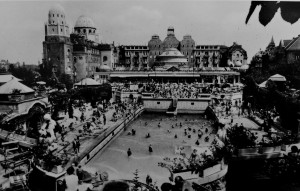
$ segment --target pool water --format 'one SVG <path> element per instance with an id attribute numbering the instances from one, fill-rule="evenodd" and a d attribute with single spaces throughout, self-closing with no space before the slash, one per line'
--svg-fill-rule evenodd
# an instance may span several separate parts
<path id="1" fill-rule="evenodd" d="M 143 114 L 128 126 L 127 126 L 125 131 L 116 139 L 101 153 L 95 156 L 85 167 L 98 171 L 104 171 L 108 172 L 110 180 L 117 179 L 133 179 L 135 170 L 138 169 L 141 182 L 145 182 L 145 179 L 148 174 L 152 177 L 154 183 L 156 180 L 159 187 L 164 182 L 168 182 L 170 174 L 168 170 L 158 166 L 158 163 L 163 161 L 163 157 L 178 157 L 179 155 L 175 153 L 175 146 L 186 146 L 187 148 L 191 146 L 196 146 L 195 141 L 196 143 L 197 138 L 200 144 L 198 147 L 203 147 L 204 150 L 213 142 L 214 133 L 211 126 L 212 122 L 207 120 L 201 115 L 178 115 L 176 120 L 173 116 L 163 114 L 143 113 Z M 133 154 L 128 158 L 127 153 L 129 147 Z M 151 154 L 148 149 L 150 144 L 152 145 L 153 151 Z M 198 139 L 198 133 L 202 130 L 202 135 L 201 139 Z M 136 132 L 135 136 L 130 134 L 130 133 L 133 128 Z M 184 133 L 185 129 L 191 136 L 190 138 Z M 146 138 L 146 133 L 150 133 L 150 138 Z M 209 137 L 209 140 L 206 142 L 204 137 Z M 189 132 L 188 128 L 192 129 Z M 177 138 L 174 137 L 176 133 Z M 182 125 L 180 128 L 180 122 Z M 195 134 L 193 131 L 195 128 Z M 191 152 L 191 150 L 186 152 Z"/>

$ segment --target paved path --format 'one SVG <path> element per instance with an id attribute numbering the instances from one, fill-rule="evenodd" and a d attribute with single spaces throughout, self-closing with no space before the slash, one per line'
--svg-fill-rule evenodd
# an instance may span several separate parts
<path id="1" fill-rule="evenodd" d="M 105 114 L 106 116 L 106 125 L 103 124 L 103 117 L 101 116 L 100 118 L 101 124 L 97 124 L 96 127 L 90 135 L 84 135 L 78 131 L 83 131 L 83 125 L 87 123 L 88 121 L 92 121 L 93 108 L 89 105 L 85 105 L 86 107 L 86 111 L 84 112 L 85 118 L 86 119 L 84 122 L 80 122 L 80 117 L 81 113 L 78 108 L 74 109 L 74 116 L 77 116 L 72 119 L 69 118 L 68 115 L 63 115 L 63 119 L 58 121 L 60 124 L 65 126 L 68 133 L 65 137 L 65 142 L 61 141 L 60 135 L 57 134 L 58 144 L 58 148 L 56 152 L 56 154 L 62 154 L 63 150 L 67 150 L 69 157 L 73 158 L 78 156 L 84 152 L 94 143 L 90 140 L 99 135 L 114 124 L 117 123 L 112 121 L 111 122 L 112 116 L 115 111 L 113 108 L 109 109 L 108 110 Z M 75 154 L 72 144 L 73 140 L 80 135 L 80 143 L 81 145 L 78 154 Z M 69 126 L 72 122 L 73 124 L 74 130 L 69 130 Z"/>

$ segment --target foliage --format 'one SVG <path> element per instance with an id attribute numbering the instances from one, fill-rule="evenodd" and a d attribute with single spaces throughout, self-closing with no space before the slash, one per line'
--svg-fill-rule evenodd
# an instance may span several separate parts
<path id="1" fill-rule="evenodd" d="M 292 2 L 278 1 L 280 2 L 274 1 L 252 1 L 251 4 L 246 20 L 246 24 L 247 24 L 256 7 L 261 5 L 261 9 L 259 13 L 259 20 L 262 25 L 266 26 L 273 18 L 275 14 L 278 10 L 280 7 L 281 11 L 280 11 L 282 19 L 284 20 L 292 24 L 293 24 L 299 20 L 300 16 L 299 10 L 300 8 L 300 3 L 298 2 Z"/>
<path id="2" fill-rule="evenodd" d="M 34 84 L 36 80 L 39 75 L 39 73 L 31 69 L 27 69 L 27 68 L 23 66 L 19 67 L 15 67 L 15 66 L 11 64 L 8 71 L 14 76 L 18 78 L 24 80 L 21 82 L 28 86 L 30 86 Z"/>
<path id="3" fill-rule="evenodd" d="M 252 147 L 256 146 L 256 136 L 249 130 L 244 127 L 233 126 L 233 127 L 227 130 L 227 134 L 229 143 L 233 145 L 234 147 L 239 149 L 244 148 Z"/>
<path id="4" fill-rule="evenodd" d="M 21 92 L 21 90 L 19 89 L 13 89 L 12 92 L 12 94 L 20 94 Z"/>
<path id="5" fill-rule="evenodd" d="M 78 94 L 77 96 L 82 98 L 86 100 L 88 102 L 92 102 L 102 100 L 110 100 L 112 96 L 112 89 L 110 85 L 108 84 L 104 84 L 99 87 L 85 87 L 81 88 L 78 90 Z"/>
<path id="6" fill-rule="evenodd" d="M 183 156 L 170 159 L 168 156 L 163 159 L 165 161 L 158 164 L 160 166 L 168 169 L 173 173 L 191 171 L 191 173 L 199 174 L 199 176 L 202 176 L 203 170 L 218 164 L 223 158 L 226 154 L 228 149 L 223 146 L 219 145 L 216 141 L 209 148 L 212 153 L 213 154 L 208 154 L 204 152 L 199 155 L 198 154 L 190 157 L 191 158 L 186 158 L 185 154 L 180 154 Z"/>
<path id="7" fill-rule="evenodd" d="M 132 189 L 132 191 L 138 191 L 139 185 L 139 175 L 138 177 L 139 172 L 137 168 L 134 173 L 133 172 L 134 176 L 133 180 L 134 186 Z"/>
<path id="8" fill-rule="evenodd" d="M 0 69 L 0 73 L 6 73 L 7 71 L 5 67 L 1 67 Z"/>
<path id="9" fill-rule="evenodd" d="M 300 173 L 300 167 L 299 169 L 300 160 L 299 156 L 286 156 L 282 158 L 270 159 L 265 161 L 264 170 L 265 173 L 269 176 L 273 178 L 277 178 L 281 181 L 285 180 L 290 181 L 297 181 L 297 177 L 299 177 Z"/>
<path id="10" fill-rule="evenodd" d="M 246 86 L 243 93 L 244 98 L 245 102 L 248 102 L 248 98 L 252 97 L 252 105 L 253 109 L 260 110 L 258 109 L 268 110 L 275 107 L 280 116 L 281 121 L 281 125 L 285 128 L 293 131 L 297 131 L 297 113 L 300 112 L 300 105 L 299 96 L 297 97 L 288 94 L 289 88 L 293 88 L 300 89 L 300 66 L 299 61 L 294 63 L 288 64 L 280 47 L 276 47 L 273 53 L 273 59 L 269 59 L 269 54 L 265 54 L 267 58 L 262 59 L 262 68 L 255 67 L 256 63 L 258 59 L 254 57 L 251 64 L 249 69 L 246 73 L 242 74 L 242 79 Z M 271 81 L 267 81 L 267 88 L 259 88 L 257 84 L 267 80 L 270 76 L 276 74 L 280 74 L 286 77 L 287 83 L 285 84 L 275 83 Z"/>
<path id="11" fill-rule="evenodd" d="M 59 77 L 59 81 L 60 83 L 65 85 L 65 86 L 68 90 L 72 88 L 73 86 L 73 82 L 70 75 L 66 74 L 61 74 Z"/>

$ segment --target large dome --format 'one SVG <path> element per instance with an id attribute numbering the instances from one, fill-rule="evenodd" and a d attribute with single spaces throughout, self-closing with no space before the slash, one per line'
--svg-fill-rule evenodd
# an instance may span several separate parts
<path id="1" fill-rule="evenodd" d="M 84 15 L 81 15 L 77 20 L 75 24 L 75 27 L 73 28 L 92 28 L 96 29 L 95 25 L 92 19 L 91 18 Z"/>
<path id="2" fill-rule="evenodd" d="M 61 16 L 61 15 L 65 16 L 65 11 L 63 7 L 61 5 L 57 4 L 56 5 L 52 7 L 49 11 L 49 15 L 56 15 L 54 16 L 58 15 Z"/>
<path id="3" fill-rule="evenodd" d="M 178 49 L 174 48 L 168 48 L 160 55 L 158 56 L 160 57 L 185 57 Z"/>
<path id="4" fill-rule="evenodd" d="M 100 68 L 101 70 L 110 71 L 110 67 L 107 65 L 101 65 Z"/>

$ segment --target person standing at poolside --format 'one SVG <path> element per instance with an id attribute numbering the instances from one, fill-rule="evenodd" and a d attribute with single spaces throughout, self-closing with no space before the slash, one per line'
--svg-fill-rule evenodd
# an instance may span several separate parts
<path id="1" fill-rule="evenodd" d="M 148 148 L 150 155 L 153 151 L 153 149 L 151 143 L 149 146 L 149 150 Z"/>
<path id="2" fill-rule="evenodd" d="M 132 154 L 132 152 L 130 148 L 128 148 L 127 153 L 127 154 L 129 158 Z"/>

